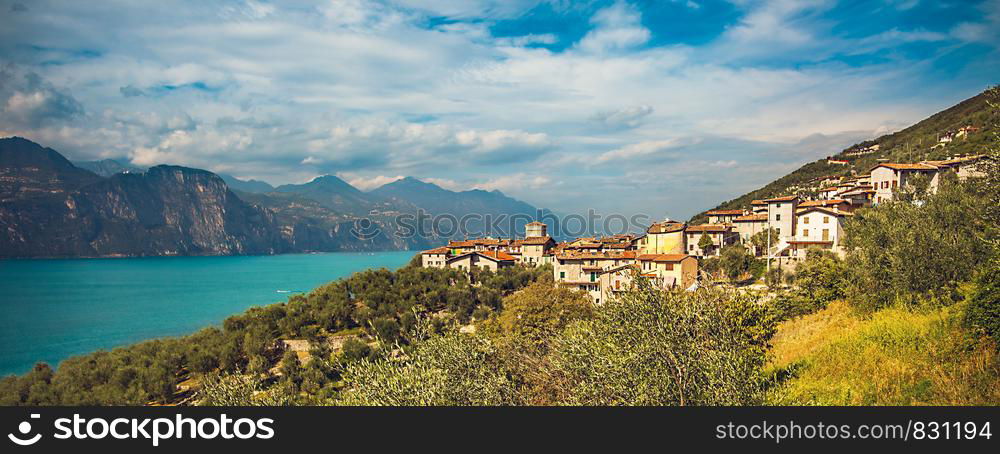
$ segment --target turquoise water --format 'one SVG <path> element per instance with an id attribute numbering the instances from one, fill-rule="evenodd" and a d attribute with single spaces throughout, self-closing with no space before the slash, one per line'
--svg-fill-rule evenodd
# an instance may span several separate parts
<path id="1" fill-rule="evenodd" d="M 124 345 L 154 338 L 188 334 L 221 321 L 250 307 L 285 301 L 290 294 L 278 291 L 308 291 L 322 284 L 364 269 L 382 267 L 397 268 L 407 264 L 414 252 L 302 254 L 267 256 L 213 257 L 167 257 L 111 259 L 0 260 L 0 376 L 28 371 L 39 360 L 53 365 L 70 356 Z"/>

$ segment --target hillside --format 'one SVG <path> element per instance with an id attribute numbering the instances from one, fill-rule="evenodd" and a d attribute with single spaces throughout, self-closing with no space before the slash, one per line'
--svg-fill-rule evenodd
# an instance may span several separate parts
<path id="1" fill-rule="evenodd" d="M 925 160 L 945 159 L 951 156 L 980 153 L 999 131 L 996 126 L 1000 120 L 1000 113 L 989 107 L 987 96 L 984 92 L 937 113 L 903 130 L 853 145 L 832 156 L 805 164 L 798 169 L 769 183 L 761 188 L 722 203 L 711 209 L 740 209 L 749 207 L 751 201 L 796 193 L 807 194 L 810 180 L 826 176 L 845 177 L 866 173 L 879 162 L 914 162 Z M 939 142 L 940 138 L 970 125 L 975 131 L 953 139 L 949 142 Z M 705 219 L 704 211 L 692 217 L 691 222 L 699 222 Z M 827 159 L 847 161 L 847 164 L 830 164 Z M 874 145 L 878 145 L 877 150 L 870 149 Z"/>
<path id="2" fill-rule="evenodd" d="M 860 316 L 844 301 L 836 301 L 823 310 L 784 322 L 779 327 L 773 343 L 770 375 L 782 378 L 769 392 L 768 403 L 778 405 L 994 405 L 1000 402 L 1000 378 L 996 370 L 998 351 L 990 344 L 971 345 L 960 321 L 962 305 L 916 311 L 896 307 L 884 309 L 868 317 Z"/>
<path id="3" fill-rule="evenodd" d="M 103 177 L 108 177 L 120 173 L 135 173 L 142 172 L 146 169 L 127 164 L 125 164 L 113 159 L 102 159 L 104 160 L 86 161 L 76 161 L 72 163 L 77 167 L 88 170 Z"/>

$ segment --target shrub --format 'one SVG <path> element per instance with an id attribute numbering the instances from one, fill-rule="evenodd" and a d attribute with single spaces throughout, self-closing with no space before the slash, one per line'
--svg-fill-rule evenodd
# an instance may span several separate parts
<path id="1" fill-rule="evenodd" d="M 516 338 L 532 348 L 543 350 L 551 337 L 559 333 L 572 321 L 590 318 L 593 313 L 593 303 L 585 294 L 560 286 L 555 286 L 551 283 L 540 282 L 531 285 L 519 292 L 506 297 L 503 302 L 503 309 L 498 316 L 490 320 L 484 329 L 498 331 L 503 335 Z"/>
<path id="2" fill-rule="evenodd" d="M 721 250 L 719 260 L 719 266 L 729 280 L 735 280 L 745 276 L 749 273 L 754 262 L 754 258 L 744 246 L 737 244 L 727 246 Z"/>
<path id="3" fill-rule="evenodd" d="M 938 193 L 929 197 L 923 205 L 904 202 L 888 202 L 871 209 L 862 209 L 844 225 L 848 250 L 849 286 L 847 296 L 855 307 L 870 311 L 898 302 L 909 304 L 934 298 L 946 302 L 951 301 L 958 284 L 970 278 L 972 274 L 990 255 L 989 243 L 983 241 L 982 234 L 990 230 L 982 217 L 984 201 L 972 184 L 961 183 L 951 178 L 944 178 L 940 184 Z"/>
<path id="4" fill-rule="evenodd" d="M 977 273 L 967 298 L 968 304 L 964 318 L 964 325 L 978 335 L 990 337 L 996 344 L 1000 346 L 1000 259 L 995 259 Z"/>
<path id="5" fill-rule="evenodd" d="M 831 252 L 812 248 L 808 253 L 806 260 L 798 264 L 794 274 L 790 276 L 790 280 L 795 286 L 791 291 L 783 292 L 775 298 L 776 317 L 783 320 L 811 313 L 824 308 L 831 302 L 844 297 L 844 289 L 846 285 L 847 268 L 843 261 Z"/>
<path id="6" fill-rule="evenodd" d="M 452 333 L 433 337 L 417 344 L 414 350 L 404 357 L 373 360 L 364 359 L 348 365 L 343 375 L 345 388 L 334 403 L 342 405 L 382 405 L 397 406 L 428 405 L 512 405 L 521 403 L 520 384 L 513 380 L 507 368 L 508 363 L 495 343 L 482 336 Z"/>
<path id="7" fill-rule="evenodd" d="M 201 398 L 199 405 L 210 406 L 282 406 L 289 404 L 289 397 L 281 393 L 279 388 L 275 387 L 265 391 L 262 386 L 259 379 L 250 375 L 212 375 L 207 377 L 199 394 Z"/>
<path id="8" fill-rule="evenodd" d="M 634 288 L 595 310 L 595 318 L 574 323 L 554 342 L 551 360 L 552 375 L 562 379 L 555 386 L 566 403 L 589 405 L 735 405 L 760 403 L 763 392 L 761 370 L 766 358 L 767 343 L 774 331 L 774 322 L 760 302 L 748 294 L 714 289 L 703 289 L 696 292 L 671 292 L 655 288 L 643 279 L 638 279 Z"/>

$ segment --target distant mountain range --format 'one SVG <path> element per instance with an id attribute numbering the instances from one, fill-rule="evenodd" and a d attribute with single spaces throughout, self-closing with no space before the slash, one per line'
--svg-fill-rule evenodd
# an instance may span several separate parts
<path id="1" fill-rule="evenodd" d="M 400 236 L 399 232 L 413 233 L 410 219 L 419 213 L 460 217 L 471 214 L 536 216 L 538 210 L 529 204 L 509 198 L 498 191 L 450 191 L 409 177 L 365 193 L 335 176 L 321 176 L 305 184 L 274 186 L 262 181 L 244 180 L 199 169 L 162 165 L 145 169 L 110 160 L 71 163 L 58 152 L 19 137 L 0 139 L 0 228 L 8 234 L 0 237 L 0 257 L 44 257 L 269 254 L 292 252 L 402 250 L 427 248 L 464 235 L 444 229 Z M 477 234 L 485 225 L 481 222 L 470 222 L 467 226 Z"/>

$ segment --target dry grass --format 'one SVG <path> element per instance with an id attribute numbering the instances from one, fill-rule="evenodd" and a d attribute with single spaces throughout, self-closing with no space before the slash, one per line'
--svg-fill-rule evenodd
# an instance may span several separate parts
<path id="1" fill-rule="evenodd" d="M 865 319 L 853 313 L 845 303 L 837 302 L 822 311 L 783 323 L 779 328 L 772 351 L 772 367 L 778 382 L 769 395 L 769 403 L 791 405 L 980 405 L 1000 404 L 1000 359 L 994 346 L 971 343 L 954 316 L 962 309 L 958 306 L 924 311 L 894 308 L 882 310 Z"/>

